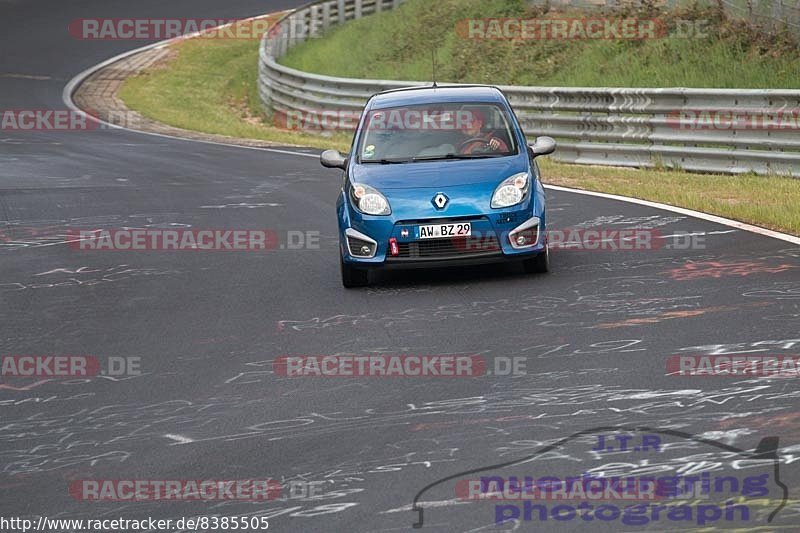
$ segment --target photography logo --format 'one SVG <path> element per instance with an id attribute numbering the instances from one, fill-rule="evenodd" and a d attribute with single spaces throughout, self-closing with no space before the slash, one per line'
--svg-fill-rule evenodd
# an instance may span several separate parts
<path id="1" fill-rule="evenodd" d="M 583 430 L 551 444 L 543 445 L 533 453 L 518 459 L 461 472 L 430 483 L 417 493 L 409 509 L 417 513 L 413 528 L 423 528 L 425 507 L 436 511 L 437 522 L 448 513 L 458 513 L 449 519 L 485 524 L 490 515 L 495 526 L 511 526 L 527 530 L 539 526 L 559 526 L 571 528 L 590 521 L 599 526 L 622 528 L 649 525 L 658 528 L 711 528 L 754 527 L 773 524 L 788 498 L 788 487 L 781 481 L 777 437 L 762 437 L 753 450 L 745 450 L 714 440 L 675 430 L 638 426 L 606 426 Z M 454 504 L 445 506 L 437 505 L 443 500 Z"/>

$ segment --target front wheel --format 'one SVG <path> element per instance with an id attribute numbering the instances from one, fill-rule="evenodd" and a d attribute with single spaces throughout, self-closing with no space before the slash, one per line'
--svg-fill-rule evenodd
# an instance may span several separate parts
<path id="1" fill-rule="evenodd" d="M 340 256 L 340 266 L 342 283 L 345 288 L 365 287 L 369 282 L 369 272 L 366 270 L 353 267 L 345 263 L 343 259 Z"/>
<path id="2" fill-rule="evenodd" d="M 549 252 L 549 246 L 546 245 L 544 250 L 536 255 L 536 256 L 530 259 L 523 260 L 523 267 L 526 273 L 546 273 L 550 271 Z"/>

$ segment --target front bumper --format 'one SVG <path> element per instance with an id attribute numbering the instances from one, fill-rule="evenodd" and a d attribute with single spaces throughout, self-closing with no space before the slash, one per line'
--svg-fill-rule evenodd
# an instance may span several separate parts
<path id="1" fill-rule="evenodd" d="M 366 225 L 362 224 L 358 228 L 346 227 L 342 235 L 342 256 L 346 262 L 372 268 L 415 268 L 481 264 L 523 259 L 543 251 L 546 244 L 543 216 L 522 217 L 531 213 L 507 212 L 480 216 L 397 221 L 393 222 L 385 220 L 376 224 Z M 471 224 L 471 237 L 420 239 L 418 228 L 423 225 L 456 224 L 466 222 Z"/>

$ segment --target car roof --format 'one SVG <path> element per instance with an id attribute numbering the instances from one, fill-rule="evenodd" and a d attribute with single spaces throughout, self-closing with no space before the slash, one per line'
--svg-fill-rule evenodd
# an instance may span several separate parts
<path id="1" fill-rule="evenodd" d="M 504 95 L 497 87 L 482 85 L 463 85 L 459 86 L 436 86 L 414 87 L 392 90 L 378 93 L 371 98 L 369 107 L 375 109 L 409 105 L 452 102 L 473 102 L 502 104 L 506 102 Z"/>

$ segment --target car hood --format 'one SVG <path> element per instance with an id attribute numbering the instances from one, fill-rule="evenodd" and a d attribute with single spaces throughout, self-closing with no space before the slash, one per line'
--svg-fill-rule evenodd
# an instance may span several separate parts
<path id="1" fill-rule="evenodd" d="M 452 160 L 396 164 L 361 164 L 352 166 L 350 175 L 353 182 L 369 185 L 381 191 L 396 189 L 412 189 L 425 188 L 438 189 L 476 184 L 490 184 L 496 186 L 504 179 L 514 174 L 528 171 L 528 160 L 526 155 L 509 157 L 468 160 Z"/>

